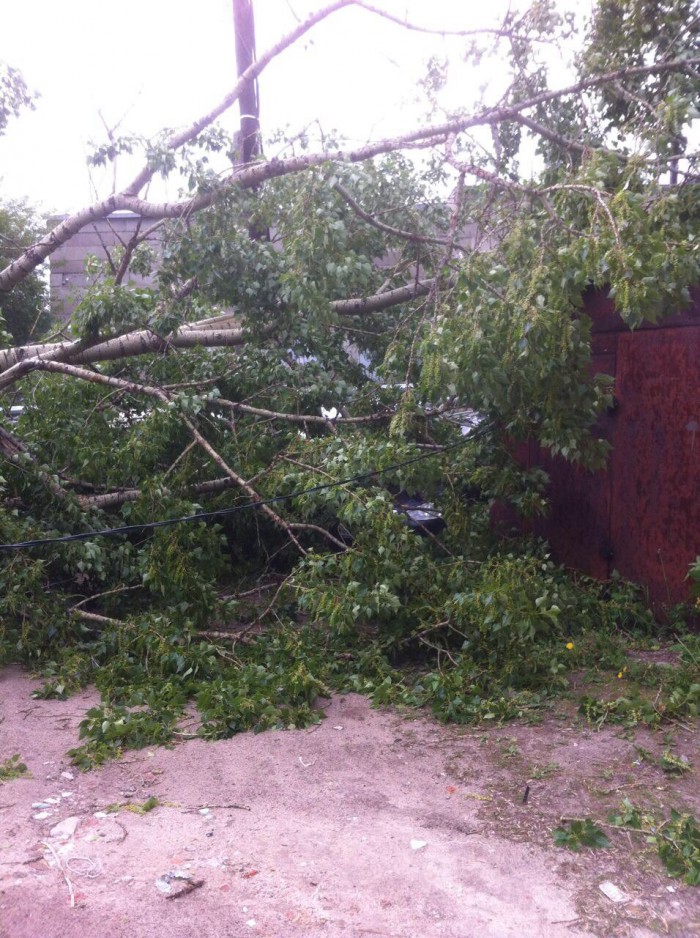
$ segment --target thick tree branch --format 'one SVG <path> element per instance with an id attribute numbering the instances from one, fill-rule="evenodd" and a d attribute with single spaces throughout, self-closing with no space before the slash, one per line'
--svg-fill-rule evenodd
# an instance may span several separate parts
<path id="1" fill-rule="evenodd" d="M 430 293 L 434 280 L 430 278 L 400 287 L 375 295 L 331 302 L 330 306 L 338 314 L 344 316 L 360 316 L 372 314 L 405 303 L 422 296 L 426 296 Z"/>
<path id="2" fill-rule="evenodd" d="M 203 322 L 183 326 L 170 336 L 162 337 L 151 330 L 141 330 L 111 339 L 86 348 L 84 343 L 79 341 L 22 347 L 0 350 L 0 390 L 7 386 L 32 369 L 34 363 L 44 360 L 65 361 L 80 365 L 154 353 L 165 353 L 172 349 L 180 349 L 198 347 L 236 347 L 244 344 L 246 336 L 242 328 L 213 329 Z M 270 334 L 275 330 L 270 325 L 262 334 Z"/>
<path id="3" fill-rule="evenodd" d="M 65 361 L 77 365 L 82 365 L 153 353 L 165 353 L 172 349 L 182 349 L 196 347 L 236 347 L 245 344 L 246 332 L 236 324 L 236 317 L 230 313 L 185 325 L 169 336 L 162 337 L 150 330 L 140 330 L 87 347 L 81 340 L 41 345 L 32 345 L 0 350 L 0 390 L 11 385 L 38 366 L 41 361 Z M 369 315 L 429 294 L 433 279 L 427 279 L 375 295 L 334 301 L 329 304 L 332 310 L 342 316 L 354 316 Z M 263 335 L 273 335 L 276 324 L 271 323 L 263 328 Z M 221 323 L 225 328 L 214 328 Z"/>
<path id="4" fill-rule="evenodd" d="M 621 69 L 583 79 L 566 87 L 540 93 L 515 104 L 485 108 L 475 114 L 463 116 L 440 124 L 422 128 L 396 137 L 383 139 L 352 150 L 325 151 L 318 153 L 260 162 L 236 169 L 218 187 L 183 202 L 152 203 L 138 197 L 138 193 L 149 177 L 138 187 L 139 177 L 125 190 L 70 216 L 0 273 L 0 290 L 8 290 L 23 279 L 54 251 L 73 237 L 81 228 L 118 210 L 129 210 L 148 218 L 182 218 L 212 205 L 231 187 L 249 189 L 257 187 L 267 180 L 301 172 L 331 161 L 354 163 L 360 162 L 413 145 L 432 146 L 437 141 L 470 129 L 516 119 L 526 111 L 560 98 L 567 97 L 630 77 L 676 72 L 687 72 L 700 65 L 699 57 Z M 219 115 L 219 110 L 215 109 L 191 127 L 197 127 L 194 136 Z M 325 9 L 330 12 L 352 2 L 346 0 Z M 192 138 L 185 133 L 182 143 Z"/>
<path id="5" fill-rule="evenodd" d="M 91 508 L 104 509 L 112 509 L 127 503 L 138 501 L 142 495 L 141 489 L 133 488 L 89 496 L 79 496 L 78 501 L 82 508 L 86 510 Z M 186 487 L 184 491 L 188 495 L 196 496 L 216 494 L 229 490 L 238 485 L 235 481 L 228 477 L 208 481 L 191 486 Z"/>
<path id="6" fill-rule="evenodd" d="M 68 611 L 70 615 L 88 622 L 94 623 L 103 627 L 109 626 L 123 628 L 129 625 L 126 621 L 119 619 L 85 611 L 85 610 L 73 608 Z"/>

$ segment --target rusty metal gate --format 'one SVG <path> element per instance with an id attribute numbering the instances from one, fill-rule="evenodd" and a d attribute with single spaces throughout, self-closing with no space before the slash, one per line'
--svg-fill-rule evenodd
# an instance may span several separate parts
<path id="1" fill-rule="evenodd" d="M 587 473 L 531 443 L 522 451 L 523 459 L 529 466 L 540 465 L 551 475 L 551 512 L 548 518 L 536 521 L 530 529 L 550 542 L 555 560 L 601 579 L 609 577 L 613 570 L 647 588 L 654 604 L 677 603 L 688 598 L 687 568 L 700 552 L 700 290 L 694 294 L 691 308 L 658 326 L 647 325 L 631 332 L 616 313 L 612 302 L 601 292 L 592 292 L 586 297 L 585 311 L 592 319 L 592 371 L 614 375 L 616 408 L 600 420 L 599 431 L 613 446 L 605 472 Z"/>

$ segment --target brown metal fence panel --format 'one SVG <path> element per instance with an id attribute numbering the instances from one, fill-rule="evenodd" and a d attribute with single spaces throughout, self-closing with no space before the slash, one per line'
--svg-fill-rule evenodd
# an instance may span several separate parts
<path id="1" fill-rule="evenodd" d="M 590 292 L 584 310 L 593 320 L 591 372 L 611 374 L 615 379 L 616 407 L 600 420 L 597 432 L 613 445 L 605 472 L 587 473 L 531 443 L 520 448 L 519 459 L 530 466 L 539 465 L 550 474 L 551 513 L 546 517 L 526 527 L 549 541 L 555 560 L 602 580 L 614 571 L 644 586 L 655 604 L 664 605 L 688 599 L 687 569 L 700 552 L 700 292 L 689 309 L 658 326 L 648 325 L 631 332 L 616 313 L 612 302 L 601 292 Z"/>
<path id="2" fill-rule="evenodd" d="M 619 335 L 616 385 L 619 407 L 616 419 L 611 479 L 612 498 L 611 535 L 617 568 L 623 575 L 646 585 L 656 602 L 678 602 L 687 595 L 687 568 L 700 551 L 700 328 L 683 326 Z"/>

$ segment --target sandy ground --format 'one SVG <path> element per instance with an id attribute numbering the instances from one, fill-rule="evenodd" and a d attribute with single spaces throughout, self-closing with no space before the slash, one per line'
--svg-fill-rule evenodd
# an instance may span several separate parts
<path id="1" fill-rule="evenodd" d="M 177 746 L 128 752 L 122 760 L 84 774 L 72 767 L 65 751 L 76 744 L 78 722 L 97 697 L 90 691 L 64 702 L 31 699 L 37 682 L 13 667 L 0 672 L 0 761 L 19 752 L 32 774 L 0 785 L 0 937 L 5 938 L 173 938 L 243 936 L 401 936 L 407 938 L 582 938 L 586 936 L 700 935 L 700 891 L 668 879 L 655 856 L 638 837 L 615 831 L 612 850 L 575 853 L 554 847 L 550 834 L 562 815 L 606 817 L 625 794 L 648 804 L 700 810 L 697 775 L 669 781 L 656 766 L 638 760 L 633 741 L 617 727 L 595 731 L 552 716 L 540 724 L 482 728 L 443 727 L 416 713 L 372 710 L 364 699 L 352 695 L 331 700 L 324 722 L 309 730 L 242 735 L 212 744 L 192 739 Z M 608 879 L 623 891 L 626 901 L 616 905 L 598 889 Z M 694 736 L 680 732 L 675 752 L 693 758 Z M 153 795 L 160 805 L 142 816 L 127 809 Z M 664 744 L 660 734 L 646 734 L 641 743 L 656 753 Z"/>

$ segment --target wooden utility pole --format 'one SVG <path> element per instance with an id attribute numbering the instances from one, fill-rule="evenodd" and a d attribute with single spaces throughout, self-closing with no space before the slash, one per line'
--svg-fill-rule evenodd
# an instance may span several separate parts
<path id="1" fill-rule="evenodd" d="M 240 116 L 239 153 L 239 161 L 245 165 L 261 155 L 258 87 L 256 79 L 247 84 L 239 99 Z M 256 59 L 253 0 L 232 0 L 235 37 L 237 75 L 239 78 Z"/>

